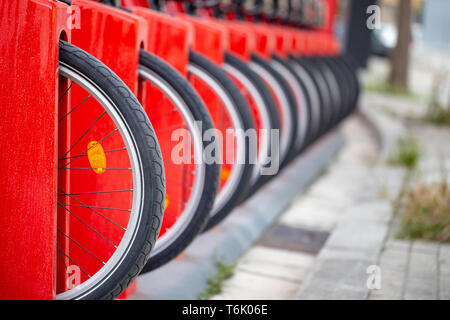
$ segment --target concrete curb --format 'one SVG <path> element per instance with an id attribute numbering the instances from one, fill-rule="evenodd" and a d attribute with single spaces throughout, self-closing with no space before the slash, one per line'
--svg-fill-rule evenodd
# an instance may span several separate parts
<path id="1" fill-rule="evenodd" d="M 197 237 L 183 255 L 159 269 L 139 277 L 137 293 L 130 299 L 197 299 L 198 294 L 203 291 L 207 284 L 207 279 L 215 270 L 214 261 L 219 258 L 228 263 L 233 263 L 248 249 L 288 206 L 296 195 L 310 185 L 315 178 L 321 173 L 344 144 L 344 138 L 341 133 L 335 131 L 327 134 L 301 156 L 295 160 L 276 177 L 242 205 L 234 210 L 230 216 L 217 227 Z"/>
<path id="2" fill-rule="evenodd" d="M 390 153 L 394 148 L 398 138 L 402 137 L 407 131 L 404 125 L 398 121 L 394 121 L 387 115 L 375 110 L 371 105 L 369 101 L 363 101 L 359 113 L 367 124 L 369 129 L 376 138 L 380 148 L 380 161 L 385 162 L 389 159 Z M 365 96 L 363 99 L 367 99 Z"/>

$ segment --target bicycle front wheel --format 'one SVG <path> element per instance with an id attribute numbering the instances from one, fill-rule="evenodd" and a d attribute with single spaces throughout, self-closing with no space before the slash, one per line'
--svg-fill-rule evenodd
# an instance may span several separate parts
<path id="1" fill-rule="evenodd" d="M 153 125 L 158 139 L 163 146 L 162 151 L 166 171 L 167 183 L 166 207 L 161 232 L 154 249 L 143 271 L 148 272 L 168 262 L 182 252 L 194 239 L 198 233 L 202 231 L 208 221 L 215 199 L 218 188 L 220 171 L 220 163 L 207 163 L 203 158 L 206 148 L 214 149 L 217 141 L 206 139 L 206 135 L 215 130 L 211 118 L 202 102 L 187 80 L 182 77 L 177 71 L 159 58 L 147 52 L 141 50 L 140 57 L 139 76 L 145 83 L 146 94 L 144 106 Z"/>
<path id="2" fill-rule="evenodd" d="M 145 265 L 158 235 L 164 210 L 165 180 L 161 152 L 153 128 L 138 101 L 127 87 L 115 74 L 99 61 L 84 51 L 60 40 L 59 63 L 59 97 L 58 144 L 57 243 L 56 247 L 57 267 L 57 299 L 112 299 L 118 296 L 133 280 Z"/>

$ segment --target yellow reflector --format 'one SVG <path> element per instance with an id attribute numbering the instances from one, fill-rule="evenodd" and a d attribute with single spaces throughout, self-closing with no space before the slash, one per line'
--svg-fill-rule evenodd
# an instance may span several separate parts
<path id="1" fill-rule="evenodd" d="M 225 181 L 229 178 L 230 174 L 230 171 L 232 171 L 228 168 L 222 168 L 221 170 L 220 177 L 221 181 Z"/>
<path id="2" fill-rule="evenodd" d="M 91 167 L 95 173 L 100 174 L 104 173 L 106 170 L 106 158 L 105 153 L 101 144 L 96 141 L 92 141 L 88 143 L 87 150 L 88 159 L 91 166 Z"/>
<path id="3" fill-rule="evenodd" d="M 166 194 L 165 199 L 165 208 L 164 209 L 166 210 L 169 204 L 169 198 L 168 194 Z"/>

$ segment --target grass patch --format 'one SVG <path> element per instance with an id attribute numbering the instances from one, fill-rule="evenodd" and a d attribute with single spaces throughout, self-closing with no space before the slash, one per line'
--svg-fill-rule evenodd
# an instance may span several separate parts
<path id="1" fill-rule="evenodd" d="M 436 102 L 437 101 L 432 101 L 429 106 L 427 112 L 426 116 L 426 120 L 432 123 L 439 125 L 450 125 L 450 109 L 446 108 L 444 108 L 441 104 Z"/>
<path id="2" fill-rule="evenodd" d="M 446 109 L 441 103 L 439 97 L 440 93 L 443 89 L 447 80 L 447 72 L 442 72 L 435 75 L 434 79 L 427 112 L 425 119 L 426 120 L 432 123 L 440 125 L 450 125 L 450 104 Z"/>
<path id="3" fill-rule="evenodd" d="M 400 231 L 397 237 L 407 239 L 420 239 L 444 242 L 450 242 L 450 187 L 445 179 L 441 183 L 429 185 L 421 184 L 413 188 L 409 188 L 404 191 L 399 208 L 398 216 L 400 220 Z"/>
<path id="4" fill-rule="evenodd" d="M 371 92 L 400 96 L 415 97 L 417 96 L 412 92 L 396 86 L 393 86 L 388 83 L 384 81 L 379 81 L 381 82 L 375 82 L 366 84 L 365 86 L 365 90 Z"/>
<path id="5" fill-rule="evenodd" d="M 196 297 L 200 300 L 208 300 L 212 296 L 221 293 L 222 289 L 223 282 L 231 277 L 234 273 L 235 264 L 228 264 L 218 259 L 215 263 L 216 270 L 215 274 L 208 278 L 208 284 L 206 288 Z"/>
<path id="6" fill-rule="evenodd" d="M 420 151 L 418 147 L 417 142 L 411 137 L 407 137 L 405 138 L 400 138 L 397 142 L 396 149 L 393 151 L 388 160 L 389 164 L 399 166 L 404 166 L 412 170 L 417 164 L 420 156 Z"/>

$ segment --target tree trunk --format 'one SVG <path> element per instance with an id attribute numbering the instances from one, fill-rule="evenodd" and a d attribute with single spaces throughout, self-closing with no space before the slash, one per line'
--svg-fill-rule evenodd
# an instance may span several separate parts
<path id="1" fill-rule="evenodd" d="M 391 56 L 391 70 L 389 80 L 390 85 L 402 89 L 406 91 L 408 88 L 408 79 L 409 57 L 409 48 L 411 40 L 411 29 L 410 25 L 411 19 L 411 0 L 400 0 L 397 16 L 397 22 L 398 38 L 396 46 Z"/>

